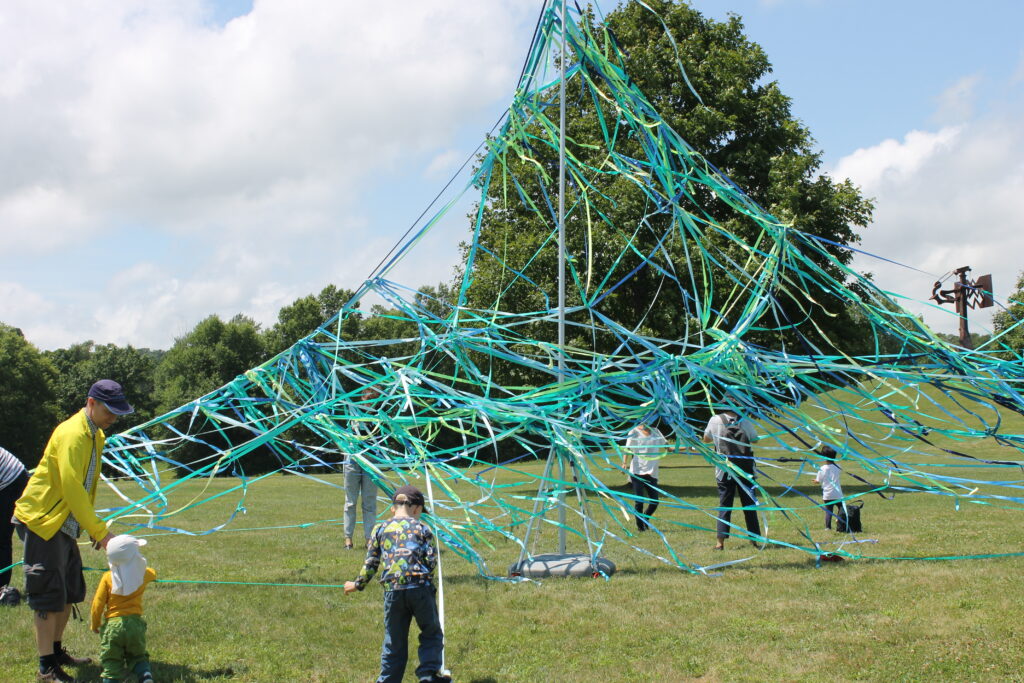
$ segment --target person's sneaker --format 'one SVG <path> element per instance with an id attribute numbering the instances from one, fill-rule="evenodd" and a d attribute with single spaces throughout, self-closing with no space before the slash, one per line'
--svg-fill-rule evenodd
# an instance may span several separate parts
<path id="1" fill-rule="evenodd" d="M 447 673 L 437 672 L 430 678 L 426 679 L 421 679 L 419 683 L 451 683 L 452 679 L 451 675 Z"/>
<path id="2" fill-rule="evenodd" d="M 54 653 L 56 656 L 58 665 L 63 666 L 79 666 L 91 664 L 92 659 L 88 657 L 76 657 L 70 654 L 67 649 L 62 647 L 59 651 Z"/>
<path id="3" fill-rule="evenodd" d="M 63 670 L 60 666 L 54 666 L 49 668 L 46 672 L 39 672 L 37 675 L 37 681 L 44 681 L 66 683 L 76 683 L 76 679 Z"/>
<path id="4" fill-rule="evenodd" d="M 154 683 L 154 679 L 150 671 L 146 671 L 139 680 L 139 683 Z"/>

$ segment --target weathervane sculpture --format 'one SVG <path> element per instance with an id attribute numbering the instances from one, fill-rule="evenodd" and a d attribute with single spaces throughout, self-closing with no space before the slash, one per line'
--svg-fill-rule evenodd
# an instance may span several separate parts
<path id="1" fill-rule="evenodd" d="M 990 274 L 981 276 L 975 280 L 969 280 L 966 275 L 971 269 L 968 265 L 957 269 L 951 272 L 959 278 L 954 284 L 953 289 L 941 289 L 944 280 L 940 280 L 934 283 L 931 299 L 939 304 L 952 303 L 960 319 L 959 326 L 959 336 L 961 346 L 968 349 L 973 349 L 969 331 L 967 312 L 968 308 L 987 308 L 993 306 L 992 285 L 992 278 Z"/>

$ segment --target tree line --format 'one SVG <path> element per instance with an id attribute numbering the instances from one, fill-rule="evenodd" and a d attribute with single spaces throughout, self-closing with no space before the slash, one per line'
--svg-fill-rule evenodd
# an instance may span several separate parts
<path id="1" fill-rule="evenodd" d="M 81 408 L 91 383 L 103 378 L 115 379 L 123 385 L 136 413 L 120 418 L 116 426 L 119 431 L 148 421 L 226 384 L 239 375 L 280 353 L 333 317 L 353 296 L 353 291 L 329 285 L 319 293 L 301 297 L 279 310 L 277 321 L 265 329 L 251 318 L 239 313 L 226 321 L 217 315 L 207 316 L 165 351 L 85 341 L 55 350 L 40 350 L 17 328 L 0 322 L 0 436 L 0 443 L 30 467 L 36 464 L 55 425 Z M 344 333 L 347 340 L 404 338 L 417 335 L 415 324 L 383 306 L 373 305 L 367 314 L 353 313 L 346 320 Z M 449 290 L 443 286 L 421 288 L 432 295 Z"/>

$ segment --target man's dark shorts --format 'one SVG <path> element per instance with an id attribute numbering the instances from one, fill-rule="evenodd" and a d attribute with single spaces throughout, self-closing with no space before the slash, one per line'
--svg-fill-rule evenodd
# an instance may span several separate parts
<path id="1" fill-rule="evenodd" d="M 24 560 L 25 588 L 28 604 L 35 612 L 63 612 L 67 605 L 84 601 L 86 594 L 86 589 L 80 552 L 76 540 L 59 531 L 49 540 L 45 540 L 21 524 L 16 524 L 18 534 L 25 544 Z"/>

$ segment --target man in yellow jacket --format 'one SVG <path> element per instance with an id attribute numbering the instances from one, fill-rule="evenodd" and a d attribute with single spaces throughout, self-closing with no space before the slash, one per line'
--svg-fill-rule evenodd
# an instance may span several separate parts
<path id="1" fill-rule="evenodd" d="M 27 602 L 33 610 L 39 662 L 38 681 L 75 681 L 65 670 L 63 666 L 87 664 L 90 659 L 74 657 L 62 647 L 62 636 L 73 606 L 85 599 L 86 589 L 77 539 L 84 528 L 96 549 L 105 548 L 112 536 L 95 512 L 95 496 L 101 469 L 106 430 L 122 415 L 135 412 L 126 399 L 121 385 L 111 380 L 100 380 L 90 387 L 84 408 L 57 427 L 52 434 L 41 459 L 16 506 L 14 516 L 18 533 L 25 543 L 24 565 Z"/>

